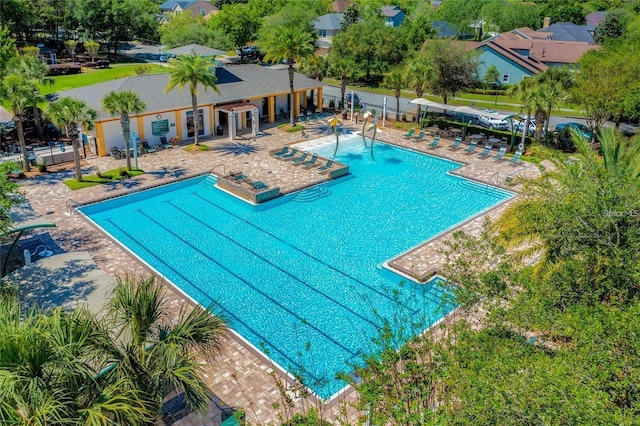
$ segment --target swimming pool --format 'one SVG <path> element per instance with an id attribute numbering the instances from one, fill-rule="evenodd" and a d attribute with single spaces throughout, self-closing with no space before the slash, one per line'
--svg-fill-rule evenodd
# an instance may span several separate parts
<path id="1" fill-rule="evenodd" d="M 349 164 L 351 176 L 256 206 L 252 206 L 214 187 L 215 178 L 209 176 L 192 179 L 80 208 L 84 214 L 192 298 L 206 307 L 215 301 L 230 318 L 232 328 L 284 368 L 303 376 L 305 383 L 322 398 L 328 398 L 345 385 L 334 377 L 337 371 L 345 372 L 372 348 L 371 338 L 375 336 L 381 318 L 391 319 L 399 313 L 420 319 L 426 329 L 454 308 L 450 301 L 442 301 L 443 290 L 436 280 L 422 285 L 411 282 L 400 284 L 402 278 L 380 267 L 384 261 L 511 197 L 511 193 L 485 187 L 448 174 L 460 164 L 376 142 L 374 161 L 359 137 L 341 141 L 337 160 Z M 334 144 L 313 147 L 314 152 L 329 157 L 333 154 Z M 396 299 L 396 290 L 402 290 L 401 302 Z"/>

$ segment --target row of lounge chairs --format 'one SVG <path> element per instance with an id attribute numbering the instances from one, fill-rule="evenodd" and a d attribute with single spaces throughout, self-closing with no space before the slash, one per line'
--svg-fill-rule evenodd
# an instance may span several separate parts
<path id="1" fill-rule="evenodd" d="M 314 167 L 318 167 L 318 172 L 322 173 L 326 172 L 333 167 L 334 161 L 330 159 L 326 160 L 324 165 L 321 164 L 317 155 L 298 150 L 297 148 L 290 148 L 286 146 L 279 151 L 272 154 L 273 157 L 284 161 L 290 161 L 293 165 L 300 166 L 305 169 L 309 169 Z"/>
<path id="2" fill-rule="evenodd" d="M 481 158 L 485 158 L 489 157 L 491 153 L 493 148 L 491 143 L 486 143 L 482 152 L 477 153 Z M 499 161 L 506 157 L 507 146 L 502 144 L 497 154 L 492 157 L 497 161 Z M 519 150 L 514 153 L 514 155 L 509 161 L 514 164 L 518 164 L 521 160 L 523 152 L 522 150 Z M 465 154 L 474 154 L 477 147 L 477 141 L 472 141 L 469 146 L 465 150 Z M 459 149 L 462 141 L 461 137 L 457 137 L 454 142 L 449 148 L 453 150 Z"/>
<path id="3" fill-rule="evenodd" d="M 413 135 L 415 134 L 415 130 L 413 127 L 407 134 L 403 135 L 403 138 L 412 140 L 415 142 L 420 142 L 424 140 L 426 135 L 426 131 L 420 131 L 418 135 Z M 430 149 L 431 148 L 437 148 L 439 145 L 440 140 L 440 136 L 438 135 L 437 134 L 429 144 Z"/>
<path id="4" fill-rule="evenodd" d="M 237 184 L 246 183 L 255 191 L 263 190 L 269 188 L 269 185 L 261 181 L 255 181 L 251 179 L 247 176 L 240 172 L 230 172 L 229 175 L 232 181 Z"/>
<path id="5" fill-rule="evenodd" d="M 320 118 L 320 114 L 316 113 L 312 113 L 309 115 L 301 115 L 298 120 L 299 123 L 307 123 L 309 122 L 318 120 Z"/>
<path id="6" fill-rule="evenodd" d="M 146 139 L 141 139 L 137 145 L 138 155 L 141 155 L 155 153 L 159 150 L 164 149 L 169 149 L 174 148 L 172 144 L 167 142 L 166 137 L 161 137 L 160 144 L 151 146 Z M 121 159 L 126 158 L 126 150 L 123 148 L 112 147 L 110 151 L 110 155 L 115 159 Z M 133 155 L 133 148 L 130 148 L 131 155 Z"/>

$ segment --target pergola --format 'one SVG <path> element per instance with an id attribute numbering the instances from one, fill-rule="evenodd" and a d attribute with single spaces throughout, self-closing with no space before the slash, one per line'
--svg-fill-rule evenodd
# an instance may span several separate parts
<path id="1" fill-rule="evenodd" d="M 409 102 L 415 104 L 425 106 L 425 115 L 429 107 L 442 110 L 443 112 L 447 110 L 457 112 L 463 114 L 463 139 L 466 135 L 466 130 L 470 117 L 481 115 L 501 120 L 508 120 L 511 128 L 511 138 L 510 151 L 513 150 L 515 139 L 516 130 L 513 124 L 513 117 L 518 114 L 512 113 L 488 112 L 476 108 L 465 106 L 459 106 L 444 104 L 433 101 L 423 98 L 417 98 Z"/>
<path id="2" fill-rule="evenodd" d="M 236 136 L 237 114 L 242 112 L 251 111 L 252 134 L 254 137 L 258 135 L 259 131 L 260 120 L 258 107 L 251 103 L 244 102 L 240 103 L 226 104 L 216 106 L 214 111 L 223 111 L 228 113 L 229 140 L 234 141 Z"/>

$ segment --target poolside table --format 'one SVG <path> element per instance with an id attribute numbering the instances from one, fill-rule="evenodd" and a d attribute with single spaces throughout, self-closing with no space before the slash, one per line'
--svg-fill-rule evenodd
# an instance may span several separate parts
<path id="1" fill-rule="evenodd" d="M 496 137 L 492 138 L 490 138 L 487 140 L 493 144 L 496 144 L 501 142 L 502 140 L 499 138 L 495 138 Z"/>
<path id="2" fill-rule="evenodd" d="M 472 140 L 479 141 L 483 139 L 484 137 L 484 135 L 480 134 L 473 134 L 469 136 Z"/>

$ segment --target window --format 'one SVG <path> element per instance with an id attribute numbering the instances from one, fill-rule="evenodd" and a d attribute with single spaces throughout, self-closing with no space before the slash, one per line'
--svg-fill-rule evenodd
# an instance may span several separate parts
<path id="1" fill-rule="evenodd" d="M 327 34 L 326 30 L 319 30 L 318 33 L 319 33 L 319 37 L 324 38 L 328 35 Z"/>
<path id="2" fill-rule="evenodd" d="M 509 81 L 509 74 L 503 74 L 502 77 L 502 83 L 508 83 Z"/>
<path id="3" fill-rule="evenodd" d="M 193 115 L 193 111 L 187 111 L 186 115 L 187 129 L 187 137 L 190 138 L 195 136 L 194 127 Z M 204 135 L 204 126 L 203 111 L 198 109 L 198 136 Z"/>
<path id="4" fill-rule="evenodd" d="M 207 15 L 206 14 L 206 10 L 205 9 L 201 9 L 200 11 L 200 15 L 203 16 Z"/>

